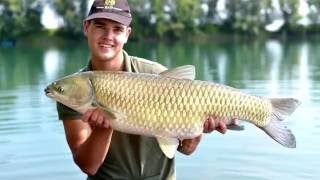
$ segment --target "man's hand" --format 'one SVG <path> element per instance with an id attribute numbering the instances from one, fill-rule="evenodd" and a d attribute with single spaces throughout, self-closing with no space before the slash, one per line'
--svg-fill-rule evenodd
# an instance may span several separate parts
<path id="1" fill-rule="evenodd" d="M 110 117 L 108 117 L 104 111 L 105 110 L 103 110 L 99 108 L 94 108 L 96 109 L 91 109 L 86 112 L 85 113 L 82 117 L 82 119 L 83 121 L 88 123 L 93 127 L 98 127 L 109 128 L 110 126 Z"/>
<path id="2" fill-rule="evenodd" d="M 96 174 L 96 173 L 103 162 L 109 149 L 113 132 L 112 128 L 110 126 L 110 119 L 102 109 L 96 108 L 97 109 L 92 109 L 85 112 L 81 119 L 71 120 L 64 120 L 63 122 L 67 140 L 70 148 L 73 154 L 74 161 L 83 172 L 90 175 Z"/>
<path id="3" fill-rule="evenodd" d="M 210 116 L 205 122 L 203 128 L 203 132 L 206 133 L 210 133 L 215 130 L 216 130 L 221 133 L 223 134 L 225 133 L 227 128 L 225 122 L 226 122 L 225 119 L 221 119 L 215 118 Z"/>
<path id="4" fill-rule="evenodd" d="M 206 133 L 210 133 L 216 130 L 221 133 L 223 134 L 225 133 L 227 128 L 225 122 L 226 122 L 225 119 L 221 119 L 213 117 L 208 117 L 203 126 L 203 132 Z M 198 145 L 201 139 L 202 135 L 201 135 L 191 139 L 186 139 L 182 140 L 179 147 L 178 146 L 178 151 L 179 151 L 184 154 L 189 155 L 193 153 Z"/>

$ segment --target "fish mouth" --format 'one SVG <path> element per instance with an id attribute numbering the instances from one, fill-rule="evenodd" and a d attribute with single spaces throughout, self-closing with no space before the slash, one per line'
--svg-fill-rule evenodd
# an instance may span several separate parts
<path id="1" fill-rule="evenodd" d="M 48 87 L 47 86 L 44 90 L 46 96 L 51 97 L 53 96 L 53 94 L 50 88 Z"/>

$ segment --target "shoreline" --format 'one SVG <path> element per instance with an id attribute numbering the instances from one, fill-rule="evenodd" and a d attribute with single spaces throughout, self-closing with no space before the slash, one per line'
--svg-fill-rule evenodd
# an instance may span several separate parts
<path id="1" fill-rule="evenodd" d="M 210 35 L 203 33 L 198 33 L 198 34 L 182 39 L 173 39 L 165 38 L 161 39 L 152 37 L 148 37 L 143 39 L 138 39 L 134 37 L 130 37 L 128 41 L 139 42 L 162 42 L 166 43 L 187 42 L 202 43 L 215 42 L 224 43 L 222 42 L 241 41 L 257 41 L 274 40 L 278 40 L 282 42 L 291 41 L 302 41 L 307 40 L 316 41 L 320 40 L 320 35 L 318 34 L 289 35 L 285 34 L 277 34 L 257 36 L 246 35 L 234 33 L 215 33 Z M 81 35 L 73 37 L 58 35 L 50 31 L 43 31 L 36 33 L 25 36 L 16 40 L 6 39 L 0 40 L 0 48 L 9 48 L 17 46 L 33 45 L 36 46 L 64 46 L 67 42 L 68 44 L 79 43 L 86 43 L 86 39 L 84 35 Z"/>

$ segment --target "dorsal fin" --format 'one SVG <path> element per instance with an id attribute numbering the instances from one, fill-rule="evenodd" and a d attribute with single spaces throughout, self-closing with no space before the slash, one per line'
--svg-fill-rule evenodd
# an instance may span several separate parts
<path id="1" fill-rule="evenodd" d="M 167 70 L 159 74 L 162 76 L 174 78 L 181 79 L 185 79 L 194 80 L 195 78 L 195 67 L 192 65 L 183 65 L 185 66 L 181 66 L 171 69 Z"/>

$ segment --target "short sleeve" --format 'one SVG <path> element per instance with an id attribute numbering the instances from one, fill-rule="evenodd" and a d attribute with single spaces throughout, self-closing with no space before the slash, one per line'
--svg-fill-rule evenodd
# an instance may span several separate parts
<path id="1" fill-rule="evenodd" d="M 64 120 L 68 119 L 69 120 L 74 120 L 79 119 L 83 116 L 78 112 L 77 112 L 66 106 L 58 102 L 57 101 L 56 108 L 57 106 L 58 117 L 60 120 Z"/>
<path id="2" fill-rule="evenodd" d="M 157 62 L 148 60 L 142 58 L 131 56 L 131 60 L 134 72 L 147 73 L 158 74 L 166 70 L 167 70 L 167 68 L 161 64 Z"/>

